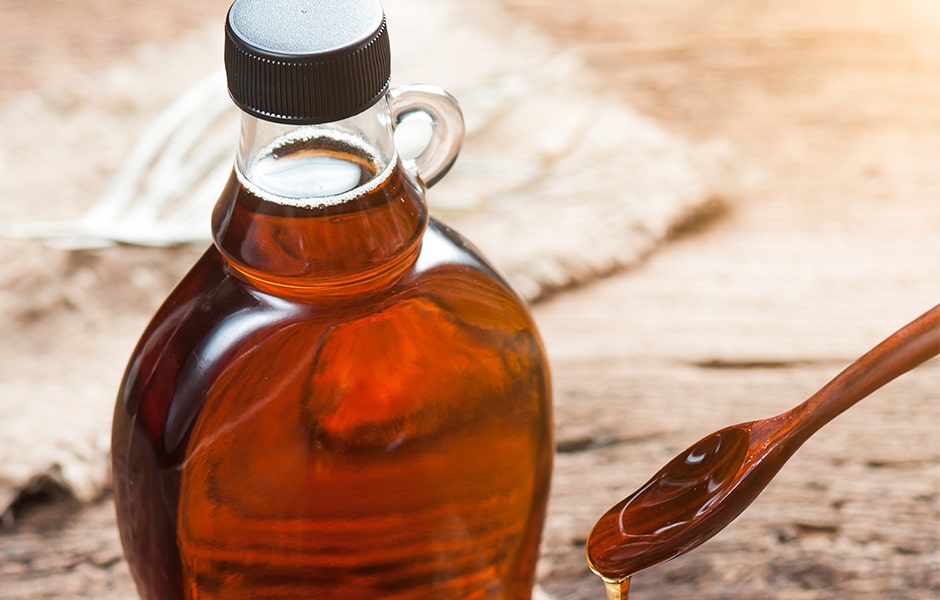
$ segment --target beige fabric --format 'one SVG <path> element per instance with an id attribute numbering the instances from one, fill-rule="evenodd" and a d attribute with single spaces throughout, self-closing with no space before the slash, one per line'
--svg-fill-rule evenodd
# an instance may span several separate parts
<path id="1" fill-rule="evenodd" d="M 456 168 L 430 193 L 432 209 L 474 241 L 530 301 L 636 263 L 667 238 L 671 230 L 715 206 L 725 151 L 694 147 L 605 93 L 576 55 L 467 4 L 426 0 L 388 0 L 386 4 L 395 54 L 394 79 L 396 83 L 431 82 L 450 90 L 462 101 L 469 133 Z M 55 246 L 70 240 L 7 239 L 0 240 L 0 415 L 0 515 L 22 490 L 52 482 L 86 501 L 106 489 L 108 441 L 113 398 L 128 354 L 155 307 L 204 246 L 204 242 L 163 249 L 116 246 L 93 250 L 64 250 Z M 64 222 L 80 219 L 126 160 L 132 145 L 173 99 L 217 69 L 221 62 L 218 26 L 168 48 L 136 48 L 123 63 L 93 77 L 63 81 L 0 108 L 0 162 L 5 176 L 0 179 L 0 215 L 6 224 L 40 220 Z M 222 171 L 208 172 L 202 190 L 213 190 L 232 155 L 231 147 L 222 147 Z M 207 225 L 208 202 L 200 202 L 190 219 Z"/>

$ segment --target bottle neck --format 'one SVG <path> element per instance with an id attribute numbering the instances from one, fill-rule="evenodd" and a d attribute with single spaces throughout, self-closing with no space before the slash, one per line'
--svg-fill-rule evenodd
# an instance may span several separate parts
<path id="1" fill-rule="evenodd" d="M 236 172 L 213 211 L 212 230 L 216 246 L 229 265 L 260 288 L 277 294 L 312 295 L 357 293 L 374 289 L 399 277 L 416 259 L 428 217 L 423 191 L 414 176 L 402 169 L 394 144 L 388 104 L 383 100 L 364 112 L 342 121 L 319 125 L 290 126 L 272 123 L 245 114 L 242 120 L 242 134 L 236 158 Z"/>
<path id="2" fill-rule="evenodd" d="M 387 177 L 386 171 L 397 161 L 388 102 L 383 99 L 363 112 L 341 121 L 312 125 L 286 125 L 263 120 L 246 113 L 242 113 L 240 137 L 236 155 L 236 169 L 242 182 L 257 195 L 290 205 L 322 206 L 339 204 L 352 195 L 360 194 L 372 179 Z"/>

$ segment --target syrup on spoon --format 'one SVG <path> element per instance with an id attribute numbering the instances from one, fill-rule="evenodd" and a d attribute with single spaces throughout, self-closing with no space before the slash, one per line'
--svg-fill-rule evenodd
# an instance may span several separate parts
<path id="1" fill-rule="evenodd" d="M 590 568 L 605 580 L 609 600 L 626 600 L 631 575 L 690 551 L 706 541 L 728 525 L 750 505 L 798 448 L 825 424 L 882 386 L 940 353 L 940 305 L 937 305 L 889 337 L 853 363 L 803 403 L 776 417 L 733 425 L 706 436 L 674 458 L 637 491 L 611 508 L 597 521 L 588 538 L 586 552 Z"/>

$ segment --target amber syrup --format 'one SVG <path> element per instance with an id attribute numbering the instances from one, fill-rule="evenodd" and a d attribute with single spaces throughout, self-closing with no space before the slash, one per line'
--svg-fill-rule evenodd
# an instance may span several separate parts
<path id="1" fill-rule="evenodd" d="M 143 598 L 496 598 L 529 599 L 547 498 L 552 458 L 550 383 L 541 343 L 525 306 L 463 238 L 429 217 L 415 180 L 396 162 L 381 171 L 357 147 L 317 144 L 320 149 L 283 148 L 342 171 L 328 197 L 300 201 L 262 194 L 240 173 L 232 176 L 212 216 L 215 243 L 175 289 L 149 325 L 131 359 L 120 393 L 113 428 L 115 494 L 125 552 Z"/>

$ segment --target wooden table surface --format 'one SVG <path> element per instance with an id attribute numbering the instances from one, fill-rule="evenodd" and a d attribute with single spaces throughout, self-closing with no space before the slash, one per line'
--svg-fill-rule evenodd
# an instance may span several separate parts
<path id="1" fill-rule="evenodd" d="M 725 218 L 673 242 L 640 269 L 565 295 L 535 309 L 553 359 L 557 388 L 559 446 L 552 509 L 545 542 L 546 588 L 565 598 L 600 598 L 601 592 L 583 566 L 582 541 L 598 514 L 637 487 L 678 451 L 720 426 L 776 414 L 804 399 L 860 354 L 940 300 L 940 8 L 936 3 L 905 0 L 888 7 L 872 0 L 835 1 L 616 2 L 616 10 L 602 0 L 585 0 L 567 12 L 547 10 L 548 0 L 512 0 L 516 11 L 585 53 L 617 94 L 691 139 L 725 138 L 735 147 L 734 202 Z M 790 462 L 756 503 L 721 535 L 689 555 L 635 577 L 633 598 L 929 599 L 940 595 L 940 361 L 935 360 L 871 396 L 817 434 Z"/>
<path id="2" fill-rule="evenodd" d="M 723 137 L 735 148 L 734 197 L 727 212 L 699 229 L 684 232 L 639 268 L 560 295 L 533 307 L 553 363 L 558 450 L 540 579 L 555 598 L 603 598 L 602 587 L 583 562 L 583 542 L 595 519 L 691 442 L 723 425 L 777 414 L 804 399 L 863 351 L 940 300 L 940 30 L 940 14 L 929 1 L 904 0 L 881 12 L 877 2 L 838 0 L 821 7 L 808 0 L 765 3 L 619 0 L 616 20 L 604 0 L 586 0 L 563 11 L 545 10 L 550 0 L 507 0 L 501 6 L 583 52 L 623 98 L 691 138 Z M 758 598 L 923 600 L 940 597 L 940 365 L 935 360 L 871 396 L 810 439 L 754 505 L 723 533 L 691 554 L 635 577 L 635 598 L 754 599 Z M 131 598 L 133 593 L 116 537 L 109 497 L 88 507 L 52 501 L 25 508 L 15 530 L 0 533 L 8 558 L 0 567 L 0 598 Z"/>

